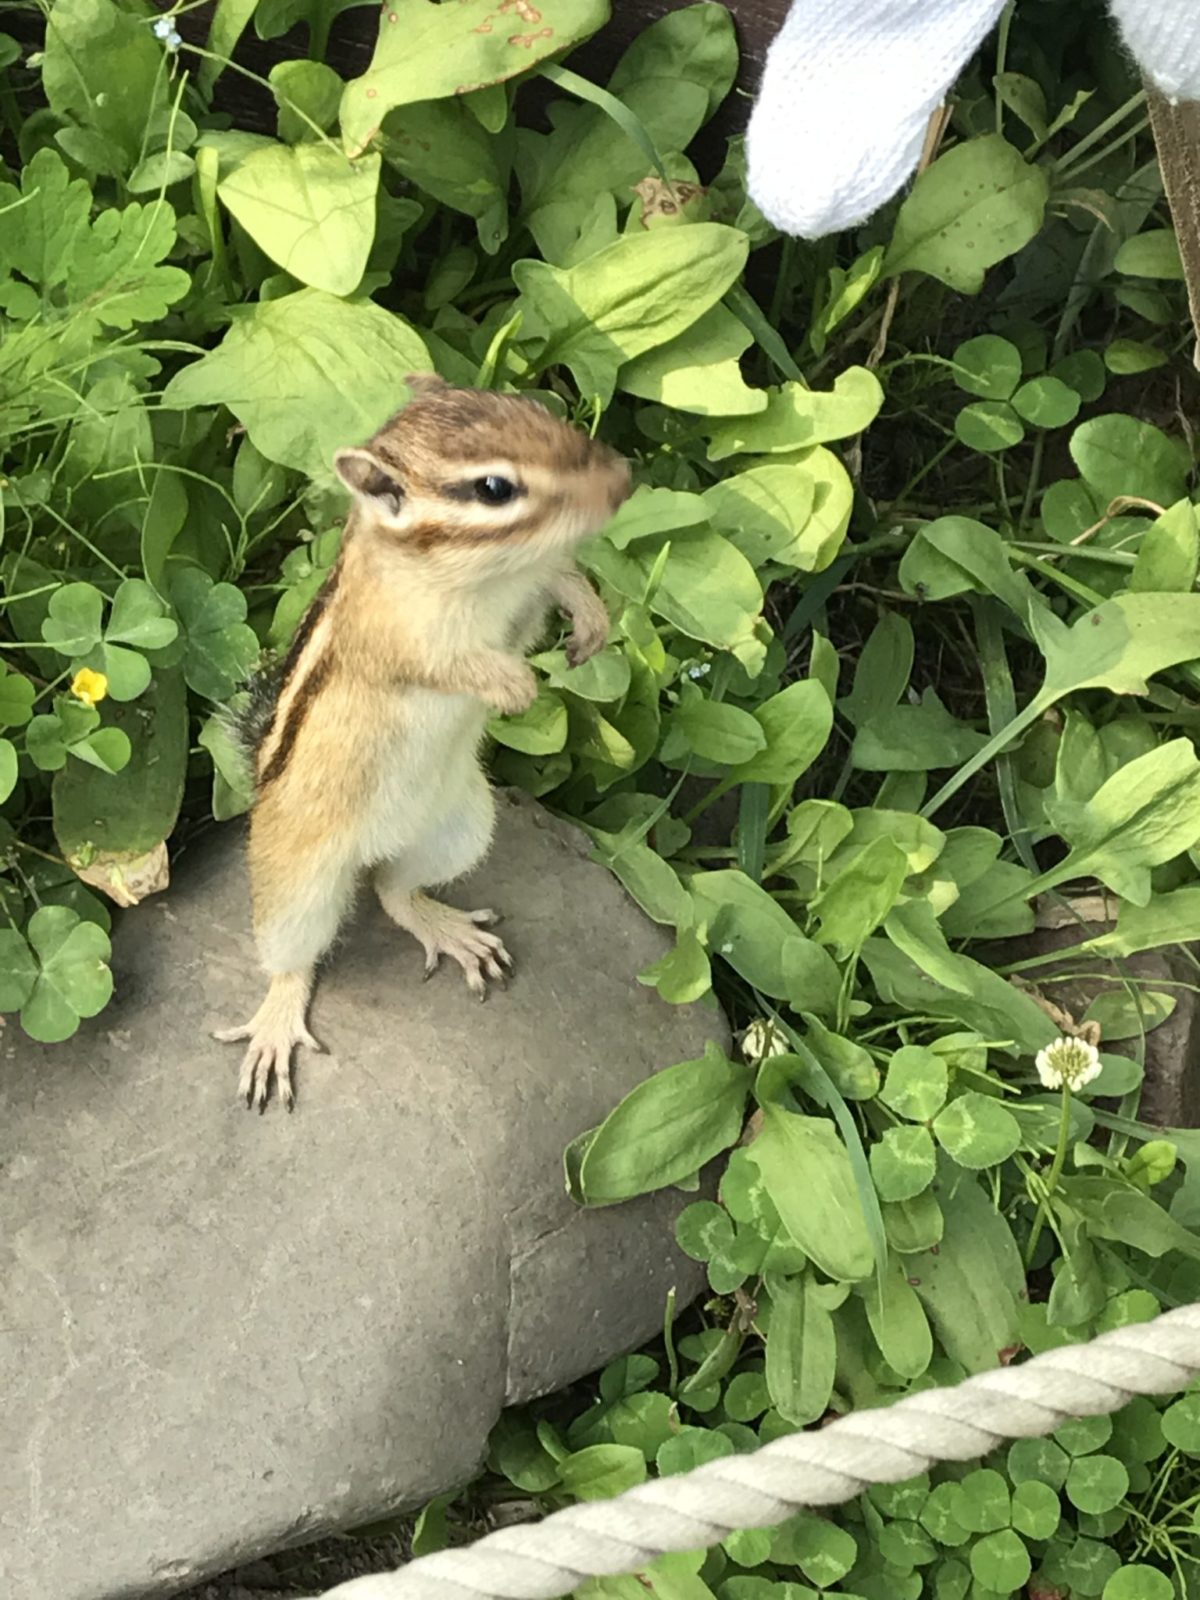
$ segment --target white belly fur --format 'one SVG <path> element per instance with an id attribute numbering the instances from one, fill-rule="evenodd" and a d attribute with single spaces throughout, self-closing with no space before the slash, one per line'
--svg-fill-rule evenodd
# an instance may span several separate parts
<path id="1" fill-rule="evenodd" d="M 436 825 L 453 814 L 473 787 L 483 782 L 478 753 L 488 714 L 486 707 L 475 696 L 446 694 L 430 690 L 406 689 L 396 718 L 394 735 L 380 760 L 377 785 L 363 822 L 360 847 L 363 867 L 387 860 L 419 844 Z"/>

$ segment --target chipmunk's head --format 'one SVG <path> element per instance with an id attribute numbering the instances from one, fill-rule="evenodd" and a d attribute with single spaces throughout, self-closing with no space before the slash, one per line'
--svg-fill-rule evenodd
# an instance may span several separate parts
<path id="1" fill-rule="evenodd" d="M 334 463 L 339 476 L 354 495 L 368 526 L 453 570 L 506 569 L 537 564 L 601 530 L 630 493 L 629 467 L 621 457 L 529 398 L 451 386 L 429 374 L 405 379 L 414 398 L 363 447 L 339 451 Z"/>

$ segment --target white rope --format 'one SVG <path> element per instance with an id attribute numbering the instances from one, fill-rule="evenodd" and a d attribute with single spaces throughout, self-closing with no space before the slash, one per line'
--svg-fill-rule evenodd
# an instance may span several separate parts
<path id="1" fill-rule="evenodd" d="M 500 1529 L 468 1547 L 447 1550 L 415 1560 L 394 1573 L 357 1578 L 327 1591 L 324 1600 L 556 1600 L 590 1577 L 641 1572 L 663 1553 L 710 1548 L 735 1530 L 778 1525 L 804 1506 L 827 1506 L 853 1499 L 869 1485 L 904 1481 L 943 1461 L 964 1461 L 984 1456 L 1006 1439 L 1049 1434 L 1070 1418 L 1114 1412 L 1134 1396 L 1180 1390 L 1200 1371 L 1200 1304 L 1165 1313 L 1151 1322 L 1114 1330 L 1088 1343 L 1052 1350 L 1022 1364 L 983 1373 L 952 1387 L 918 1392 L 886 1408 L 854 1412 L 819 1430 L 786 1435 L 748 1454 L 711 1461 L 685 1474 L 650 1481 L 611 1499 L 575 1504 L 536 1523 Z"/>

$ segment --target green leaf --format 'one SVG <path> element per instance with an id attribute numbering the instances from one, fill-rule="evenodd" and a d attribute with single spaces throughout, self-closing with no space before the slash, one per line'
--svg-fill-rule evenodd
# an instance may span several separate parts
<path id="1" fill-rule="evenodd" d="M 24 936 L 14 928 L 0 928 L 0 1012 L 10 1013 L 20 1010 L 26 1003 L 37 981 L 39 968 Z"/>
<path id="2" fill-rule="evenodd" d="M 676 1240 L 683 1252 L 694 1260 L 707 1262 L 731 1244 L 734 1232 L 730 1217 L 722 1207 L 711 1201 L 701 1201 L 685 1207 L 677 1219 L 675 1228 Z"/>
<path id="3" fill-rule="evenodd" d="M 861 1100 L 873 1098 L 879 1089 L 879 1074 L 869 1051 L 852 1040 L 829 1030 L 816 1016 L 805 1013 L 804 1019 L 808 1032 L 808 1043 L 840 1094 L 846 1099 Z"/>
<path id="4" fill-rule="evenodd" d="M 1104 362 L 1107 369 L 1117 375 L 1126 375 L 1143 373 L 1165 365 L 1169 359 L 1169 355 L 1158 347 L 1143 341 L 1126 338 L 1120 338 L 1112 341 L 1105 349 Z"/>
<path id="5" fill-rule="evenodd" d="M 1145 907 L 1124 903 L 1119 907 L 1116 928 L 1086 941 L 1079 947 L 1082 953 L 1117 957 L 1135 954 L 1167 944 L 1191 942 L 1200 938 L 1200 886 L 1186 886 L 1173 891 L 1154 895 Z"/>
<path id="6" fill-rule="evenodd" d="M 183 627 L 185 646 L 183 669 L 189 688 L 212 701 L 223 702 L 245 681 L 259 654 L 258 637 L 246 623 L 247 605 L 244 595 L 229 583 L 214 584 L 210 576 L 196 568 L 185 568 L 176 573 L 171 586 L 171 598 Z"/>
<path id="7" fill-rule="evenodd" d="M 837 1349 L 833 1319 L 810 1275 L 771 1280 L 771 1316 L 766 1348 L 765 1375 L 771 1403 L 787 1421 L 800 1428 L 819 1420 L 828 1408 L 835 1378 Z"/>
<path id="8" fill-rule="evenodd" d="M 510 716 L 490 718 L 487 730 L 496 741 L 509 748 L 533 755 L 552 754 L 565 748 L 568 736 L 568 716 L 566 707 L 559 695 L 548 692 L 543 687 L 534 703 L 527 710 Z"/>
<path id="9" fill-rule="evenodd" d="M 1005 401 L 1011 398 L 1021 379 L 1022 363 L 1020 352 L 1009 340 L 993 335 L 984 334 L 970 339 L 959 345 L 953 354 L 954 380 L 958 387 L 985 400 Z"/>
<path id="10" fill-rule="evenodd" d="M 301 283 L 337 296 L 351 295 L 361 280 L 374 237 L 380 158 L 375 153 L 351 162 L 329 144 L 306 143 L 294 146 L 274 144 L 248 154 L 218 186 L 219 198 L 265 254 Z"/>
<path id="11" fill-rule="evenodd" d="M 1102 1600 L 1173 1600 L 1176 1592 L 1171 1580 L 1160 1571 L 1147 1565 L 1134 1564 L 1122 1567 L 1110 1577 L 1104 1586 Z"/>
<path id="12" fill-rule="evenodd" d="M 1071 1463 L 1065 1487 L 1066 1497 L 1078 1510 L 1093 1514 L 1105 1512 L 1120 1503 L 1128 1491 L 1129 1479 L 1125 1466 L 1114 1457 L 1106 1455 L 1090 1455 L 1078 1458 Z"/>
<path id="13" fill-rule="evenodd" d="M 724 417 L 762 412 L 768 406 L 767 392 L 748 387 L 741 373 L 739 359 L 753 342 L 753 335 L 723 305 L 717 304 L 672 339 L 621 366 L 616 385 L 624 391 L 675 410 Z"/>
<path id="14" fill-rule="evenodd" d="M 351 441 L 367 440 L 396 409 L 398 379 L 409 372 L 429 370 L 431 364 L 424 346 L 412 328 L 401 318 L 370 302 L 346 302 L 319 290 L 309 289 L 257 304 L 240 313 L 216 350 L 179 371 L 163 391 L 162 406 L 180 409 L 227 404 L 264 457 L 318 478 L 328 478 L 334 452 Z"/>
<path id="15" fill-rule="evenodd" d="M 691 685 L 685 687 L 682 700 L 673 722 L 682 730 L 690 750 L 703 759 L 734 767 L 742 766 L 767 747 L 767 738 L 756 717 L 730 704 L 709 700 Z"/>
<path id="16" fill-rule="evenodd" d="M 1064 1181 L 1064 1193 L 1085 1218 L 1092 1236 L 1126 1244 L 1156 1259 L 1173 1250 L 1188 1258 L 1200 1258 L 1200 1241 L 1147 1195 L 1131 1187 L 1116 1187 L 1109 1179 L 1084 1176 Z"/>
<path id="17" fill-rule="evenodd" d="M 924 271 L 962 293 L 976 293 L 982 286 L 986 269 L 1025 246 L 1041 226 L 1049 186 L 1043 169 L 1027 164 L 1018 151 L 997 135 L 991 134 L 964 142 L 942 155 L 918 178 L 898 214 L 882 270 L 885 277 L 912 270 Z"/>
<path id="18" fill-rule="evenodd" d="M 881 1200 L 887 1202 L 900 1202 L 913 1199 L 927 1189 L 934 1179 L 936 1171 L 936 1154 L 932 1138 L 927 1128 L 920 1126 L 886 1128 L 881 1138 L 871 1146 L 869 1158 L 872 1176 Z"/>
<path id="19" fill-rule="evenodd" d="M 228 719 L 220 713 L 213 713 L 202 724 L 197 741 L 210 755 L 213 766 L 212 809 L 215 821 L 227 821 L 248 811 L 253 803 L 253 778 L 245 751 L 235 738 Z"/>
<path id="20" fill-rule="evenodd" d="M 559 1463 L 561 1483 L 566 1491 L 582 1501 L 610 1498 L 644 1481 L 647 1475 L 645 1458 L 640 1450 L 631 1445 L 598 1444 L 569 1455 Z"/>
<path id="21" fill-rule="evenodd" d="M 1190 593 L 1194 586 L 1200 561 L 1200 539 L 1196 511 L 1190 501 L 1184 499 L 1167 508 L 1143 534 L 1128 587 L 1132 590 L 1142 592 L 1177 592 Z"/>
<path id="22" fill-rule="evenodd" d="M 738 764 L 729 777 L 736 783 L 758 782 L 776 785 L 792 785 L 806 771 L 825 747 L 832 729 L 832 706 L 822 685 L 811 679 L 793 683 L 755 708 L 753 718 L 763 737 L 763 748 Z"/>
<path id="23" fill-rule="evenodd" d="M 1125 414 L 1111 413 L 1087 420 L 1075 429 L 1070 442 L 1070 453 L 1083 478 L 1105 506 L 1118 496 L 1135 496 L 1169 507 L 1185 497 L 1189 459 L 1180 446 L 1154 425 Z"/>
<path id="24" fill-rule="evenodd" d="M 829 1119 L 799 1116 L 770 1103 L 762 1107 L 763 1128 L 748 1150 L 790 1237 L 827 1276 L 844 1281 L 859 1281 L 872 1275 L 875 1257 L 859 1200 L 849 1156 Z"/>
<path id="25" fill-rule="evenodd" d="M 1185 274 L 1175 233 L 1170 227 L 1147 231 L 1125 240 L 1116 253 L 1114 267 L 1117 272 L 1131 276 L 1180 282 L 1185 282 Z"/>
<path id="26" fill-rule="evenodd" d="M 985 737 L 954 718 L 932 689 L 926 689 L 920 703 L 895 706 L 860 724 L 852 746 L 852 762 L 857 769 L 869 771 L 927 771 L 959 765 L 986 745 Z"/>
<path id="27" fill-rule="evenodd" d="M 704 500 L 696 494 L 668 489 L 639 485 L 605 528 L 604 537 L 616 550 L 624 550 L 637 540 L 653 537 L 659 538 L 682 529 L 704 524 L 708 515 Z"/>
<path id="28" fill-rule="evenodd" d="M 1071 847 L 1064 860 L 1035 883 L 1034 890 L 1090 874 L 1098 877 L 1122 897 L 1142 906 L 1150 900 L 1150 871 L 1192 846 L 1200 836 L 1200 766 L 1189 738 L 1179 738 L 1128 762 L 1109 777 L 1087 802 L 1058 802 L 1051 808 L 1055 823 Z"/>
<path id="29" fill-rule="evenodd" d="M 1011 403 L 1018 416 L 1033 427 L 1046 429 L 1064 426 L 1075 420 L 1081 405 L 1080 396 L 1075 390 L 1053 375 L 1042 375 L 1022 384 L 1012 397 Z"/>
<path id="30" fill-rule="evenodd" d="M 0 664 L 0 728 L 23 727 L 29 723 L 36 691 L 32 681 Z"/>
<path id="31" fill-rule="evenodd" d="M 798 1566 L 807 1580 L 823 1590 L 839 1583 L 853 1567 L 858 1557 L 857 1545 L 851 1534 L 828 1519 L 803 1510 L 774 1530 L 772 1536 L 771 1561 L 788 1566 Z"/>
<path id="32" fill-rule="evenodd" d="M 662 1477 L 688 1472 L 708 1461 L 724 1458 L 734 1454 L 735 1448 L 733 1441 L 723 1434 L 707 1428 L 683 1426 L 659 1448 L 656 1459 L 657 1472 Z"/>
<path id="33" fill-rule="evenodd" d="M 96 857 L 119 866 L 151 851 L 171 834 L 182 802 L 188 754 L 188 720 L 185 685 L 178 670 L 160 670 L 147 694 L 135 706 L 119 705 L 113 708 L 113 724 L 128 735 L 133 752 L 127 765 L 115 775 L 72 761 L 56 776 L 53 787 L 53 820 L 56 839 L 65 858 L 74 866 Z"/>
<path id="34" fill-rule="evenodd" d="M 1045 1541 L 1055 1536 L 1061 1519 L 1061 1506 L 1058 1494 L 1048 1483 L 1032 1480 L 1015 1483 L 1012 1495 L 1012 1524 L 1017 1531 L 1032 1539 Z"/>
<path id="35" fill-rule="evenodd" d="M 704 1058 L 668 1067 L 636 1087 L 617 1105 L 588 1141 L 579 1169 L 580 1198 L 588 1205 L 610 1204 L 671 1185 L 699 1170 L 711 1158 L 734 1143 L 740 1132 L 749 1079 L 747 1069 L 730 1062 L 715 1045 L 708 1045 Z"/>
<path id="36" fill-rule="evenodd" d="M 393 107 L 443 98 L 502 81 L 524 72 L 549 55 L 557 54 L 598 29 L 608 16 L 604 0 L 543 0 L 537 26 L 506 18 L 496 24 L 493 0 L 466 0 L 449 11 L 427 0 L 405 0 L 381 16 L 378 40 L 368 71 L 347 85 L 339 112 L 345 146 L 353 153 L 363 148 L 376 136 L 383 118 Z"/>
<path id="37" fill-rule="evenodd" d="M 285 60 L 272 67 L 268 77 L 279 111 L 277 121 L 279 137 L 289 145 L 316 138 L 312 124 L 322 131 L 328 131 L 335 122 L 344 86 L 343 81 L 333 69 L 322 62 L 313 60 Z"/>
<path id="38" fill-rule="evenodd" d="M 976 1533 L 987 1533 L 1008 1527 L 1010 1522 L 1010 1500 L 1008 1487 L 1000 1473 L 990 1468 L 979 1468 L 967 1473 L 961 1481 L 960 1492 L 956 1505 L 957 1518 L 965 1528 Z"/>
<path id="39" fill-rule="evenodd" d="M 166 609 L 162 601 L 149 584 L 139 579 L 126 579 L 118 588 L 113 599 L 109 620 L 104 632 L 105 643 L 132 645 L 140 649 L 161 649 L 173 642 L 179 632 L 176 623 L 166 615 Z"/>
<path id="40" fill-rule="evenodd" d="M 926 1308 L 943 1350 L 970 1374 L 999 1366 L 1005 1353 L 1019 1343 L 1020 1309 L 1026 1294 L 1024 1266 L 1009 1227 L 972 1176 L 946 1170 L 933 1188 L 944 1218 L 943 1237 L 935 1250 L 906 1258 L 909 1279 Z"/>
<path id="41" fill-rule="evenodd" d="M 1200 1456 L 1200 1395 L 1188 1394 L 1171 1404 L 1162 1414 L 1162 1431 L 1169 1444 L 1191 1456 Z"/>
<path id="42" fill-rule="evenodd" d="M 758 414 L 730 419 L 714 429 L 708 449 L 708 459 L 715 462 L 733 455 L 786 453 L 853 436 L 866 429 L 879 413 L 884 393 L 874 373 L 863 367 L 850 367 L 836 377 L 832 392 L 816 391 L 794 381 L 771 393 L 767 408 Z"/>
<path id="43" fill-rule="evenodd" d="M 1029 1579 L 1032 1569 L 1029 1554 L 1020 1536 L 1013 1529 L 1003 1529 L 983 1537 L 973 1545 L 970 1552 L 970 1565 L 977 1582 L 998 1594 L 1009 1594 L 1023 1586 Z"/>
<path id="44" fill-rule="evenodd" d="M 740 231 L 717 223 L 699 223 L 682 228 L 657 230 L 625 236 L 575 266 L 563 269 L 533 259 L 516 263 L 512 273 L 521 295 L 517 305 L 522 317 L 520 344 L 538 371 L 561 363 L 570 369 L 582 394 L 606 402 L 612 397 L 618 371 L 624 363 L 675 337 L 718 301 L 737 278 L 746 260 L 748 240 Z"/>
<path id="45" fill-rule="evenodd" d="M 709 950 L 722 956 L 748 983 L 773 998 L 790 1000 L 825 1018 L 836 1015 L 841 976 L 828 952 L 802 934 L 787 913 L 760 885 L 736 869 L 694 874 L 689 885 L 696 904 L 696 919 L 707 924 Z"/>
<path id="46" fill-rule="evenodd" d="M 1021 1146 L 1021 1128 L 1016 1119 L 1002 1104 L 975 1091 L 969 1091 L 951 1100 L 933 1121 L 933 1131 L 939 1143 L 961 1165 L 973 1171 L 1001 1164 Z"/>
<path id="47" fill-rule="evenodd" d="M 141 157 L 144 131 L 152 115 L 166 104 L 168 78 L 163 69 L 162 51 L 142 17 L 106 0 L 55 0 L 46 21 L 42 84 L 49 105 L 70 130 L 82 129 L 94 136 L 86 142 L 90 160 L 104 163 L 94 169 L 112 177 L 127 174 Z"/>
<path id="48" fill-rule="evenodd" d="M 812 909 L 819 922 L 820 943 L 831 945 L 839 959 L 847 958 L 860 948 L 865 940 L 893 909 L 908 871 L 907 855 L 892 839 L 879 837 L 867 844 L 858 854 L 851 865 L 837 875 L 812 902 Z"/>
<path id="49" fill-rule="evenodd" d="M 921 969 L 946 989 L 968 992 L 957 956 L 951 951 L 933 908 L 928 900 L 914 900 L 897 905 L 887 916 L 884 926 L 888 938 Z"/>
<path id="50" fill-rule="evenodd" d="M 770 561 L 811 573 L 823 569 L 836 551 L 829 551 L 824 529 L 812 523 L 816 483 L 803 466 L 770 464 L 732 475 L 711 486 L 702 497 L 714 527 L 725 536 L 758 568 Z"/>
<path id="51" fill-rule="evenodd" d="M 863 1290 L 869 1324 L 882 1354 L 889 1366 L 902 1377 L 911 1380 L 921 1377 L 926 1372 L 933 1354 L 933 1343 L 928 1321 L 920 1300 L 908 1281 L 905 1268 L 899 1256 L 889 1252 L 887 1271 Z"/>
<path id="52" fill-rule="evenodd" d="M 107 964 L 111 949 L 106 932 L 95 923 L 81 921 L 76 913 L 64 906 L 43 906 L 31 917 L 27 931 L 29 943 L 37 958 L 39 969 L 32 991 L 21 1009 L 21 1025 L 27 1034 L 42 1043 L 55 1043 L 70 1037 L 77 1029 L 80 1019 L 95 1015 L 107 1004 L 112 992 L 112 976 Z"/>
<path id="53" fill-rule="evenodd" d="M 763 649 L 754 632 L 762 607 L 762 589 L 751 564 L 729 541 L 706 529 L 690 529 L 672 537 L 656 586 L 651 583 L 656 571 L 656 555 L 646 540 L 623 554 L 609 548 L 602 539 L 591 544 L 583 556 L 587 566 L 605 582 L 636 603 L 646 602 L 651 610 L 692 638 L 760 663 Z M 653 589 L 646 601 L 647 588 Z"/>
<path id="54" fill-rule="evenodd" d="M 42 638 L 60 654 L 77 659 L 87 654 L 99 644 L 102 636 L 103 596 L 92 584 L 78 582 L 65 584 L 51 595 L 48 616 L 41 626 Z"/>
<path id="55" fill-rule="evenodd" d="M 491 136 L 460 98 L 436 101 L 428 100 L 392 113 L 385 126 L 384 156 L 388 163 L 438 202 L 474 218 L 481 246 L 493 255 L 509 234 L 508 195 L 510 184 L 510 140 Z"/>
<path id="56" fill-rule="evenodd" d="M 958 413 L 955 422 L 955 432 L 959 439 L 970 448 L 982 452 L 996 452 L 1018 445 L 1024 439 L 1024 430 L 1017 415 L 1007 402 L 978 401 L 966 406 Z"/>

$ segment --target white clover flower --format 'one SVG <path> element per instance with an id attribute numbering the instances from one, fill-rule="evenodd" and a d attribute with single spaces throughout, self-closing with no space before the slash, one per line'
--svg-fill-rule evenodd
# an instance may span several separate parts
<path id="1" fill-rule="evenodd" d="M 152 31 L 157 38 L 162 41 L 166 50 L 173 53 L 178 51 L 183 41 L 175 26 L 173 17 L 161 17 L 154 23 Z"/>
<path id="2" fill-rule="evenodd" d="M 1055 1089 L 1065 1086 L 1072 1091 L 1077 1091 L 1098 1077 L 1102 1069 L 1099 1053 L 1095 1045 L 1082 1038 L 1060 1037 L 1037 1053 L 1036 1066 L 1041 1081 L 1046 1088 Z"/>
<path id="3" fill-rule="evenodd" d="M 750 1024 L 743 1036 L 741 1046 L 743 1057 L 748 1063 L 757 1064 L 766 1058 L 786 1054 L 788 1050 L 788 1044 L 782 1032 L 771 1020 L 757 1019 Z"/>

